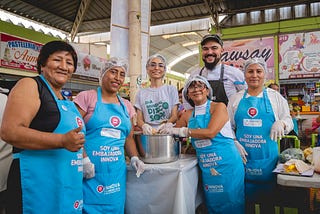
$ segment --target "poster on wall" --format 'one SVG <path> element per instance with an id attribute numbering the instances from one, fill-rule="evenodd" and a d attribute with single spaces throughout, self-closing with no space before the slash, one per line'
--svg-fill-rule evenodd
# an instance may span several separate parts
<path id="1" fill-rule="evenodd" d="M 77 68 L 76 72 L 73 74 L 73 78 L 85 80 L 93 81 L 97 82 L 99 80 L 100 74 L 101 69 L 106 59 L 105 59 L 90 55 L 86 53 L 77 51 L 77 49 L 76 49 L 78 57 L 78 61 Z"/>
<path id="2" fill-rule="evenodd" d="M 1 37 L 0 52 L 1 67 L 11 68 L 15 69 L 19 69 L 37 73 L 37 58 L 41 49 L 43 45 L 42 44 L 27 40 L 13 36 L 1 33 L 0 36 Z"/>
<path id="3" fill-rule="evenodd" d="M 279 79 L 309 78 L 320 78 L 320 31 L 315 32 L 306 32 L 291 34 L 284 34 L 279 36 Z"/>
<path id="4" fill-rule="evenodd" d="M 262 58 L 266 61 L 267 65 L 267 69 L 266 78 L 268 80 L 275 80 L 274 57 L 274 37 L 263 37 L 261 38 L 256 38 L 237 40 L 229 41 L 225 41 L 223 47 L 224 45 L 224 51 L 221 59 L 223 63 L 234 66 L 242 70 L 244 65 L 245 61 L 251 58 Z"/>

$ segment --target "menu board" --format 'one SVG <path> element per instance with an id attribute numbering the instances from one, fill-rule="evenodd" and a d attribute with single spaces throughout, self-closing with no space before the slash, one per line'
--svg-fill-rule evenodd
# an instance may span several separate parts
<path id="1" fill-rule="evenodd" d="M 290 34 L 284 34 L 279 36 L 279 79 L 285 79 L 308 78 L 320 78 L 320 31 L 316 32 L 306 32 Z"/>

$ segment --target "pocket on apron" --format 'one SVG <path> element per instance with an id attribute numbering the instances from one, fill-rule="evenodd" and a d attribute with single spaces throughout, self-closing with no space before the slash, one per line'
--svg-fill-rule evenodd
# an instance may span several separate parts
<path id="1" fill-rule="evenodd" d="M 245 167 L 245 178 L 246 180 L 257 181 L 268 181 L 272 180 L 274 176 L 272 172 L 275 167 L 277 162 L 277 158 L 271 159 L 273 158 L 268 158 L 270 159 L 251 160 L 248 161 Z"/>
<path id="2" fill-rule="evenodd" d="M 94 178 L 85 180 L 84 183 L 84 203 L 87 204 L 111 204 L 109 205 L 120 203 L 125 198 L 126 178 L 126 171 L 122 170 L 120 170 L 110 173 L 96 173 Z"/>

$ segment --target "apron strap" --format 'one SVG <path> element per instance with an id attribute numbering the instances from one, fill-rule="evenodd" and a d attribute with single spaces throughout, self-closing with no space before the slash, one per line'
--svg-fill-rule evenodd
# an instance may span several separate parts
<path id="1" fill-rule="evenodd" d="M 223 82 L 224 72 L 224 64 L 221 64 L 220 77 L 219 81 Z"/>
<path id="2" fill-rule="evenodd" d="M 13 159 L 20 159 L 20 153 L 13 153 L 12 155 Z"/>
<path id="3" fill-rule="evenodd" d="M 202 67 L 200 71 L 199 75 L 202 76 L 203 71 L 205 67 Z"/>
<path id="4" fill-rule="evenodd" d="M 266 108 L 266 110 L 268 113 L 272 111 L 272 109 L 271 105 L 269 105 L 268 101 L 268 97 L 266 88 L 264 88 L 263 91 L 264 100 Z"/>

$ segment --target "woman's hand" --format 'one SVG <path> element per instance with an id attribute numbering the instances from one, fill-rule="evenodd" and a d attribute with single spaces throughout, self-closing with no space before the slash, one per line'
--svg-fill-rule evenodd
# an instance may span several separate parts
<path id="1" fill-rule="evenodd" d="M 136 170 L 136 176 L 139 178 L 141 174 L 145 171 L 145 167 L 144 163 L 136 156 L 132 156 L 134 157 L 131 157 L 131 164 L 132 168 Z"/>
<path id="2" fill-rule="evenodd" d="M 146 135 L 152 135 L 153 133 L 153 128 L 148 124 L 146 123 L 142 125 L 143 134 Z"/>
<path id="3" fill-rule="evenodd" d="M 62 136 L 62 147 L 65 148 L 70 151 L 75 152 L 79 150 L 83 147 L 85 141 L 85 137 L 83 133 L 81 132 L 82 128 L 82 126 L 75 129 L 74 129 L 63 135 Z"/>

